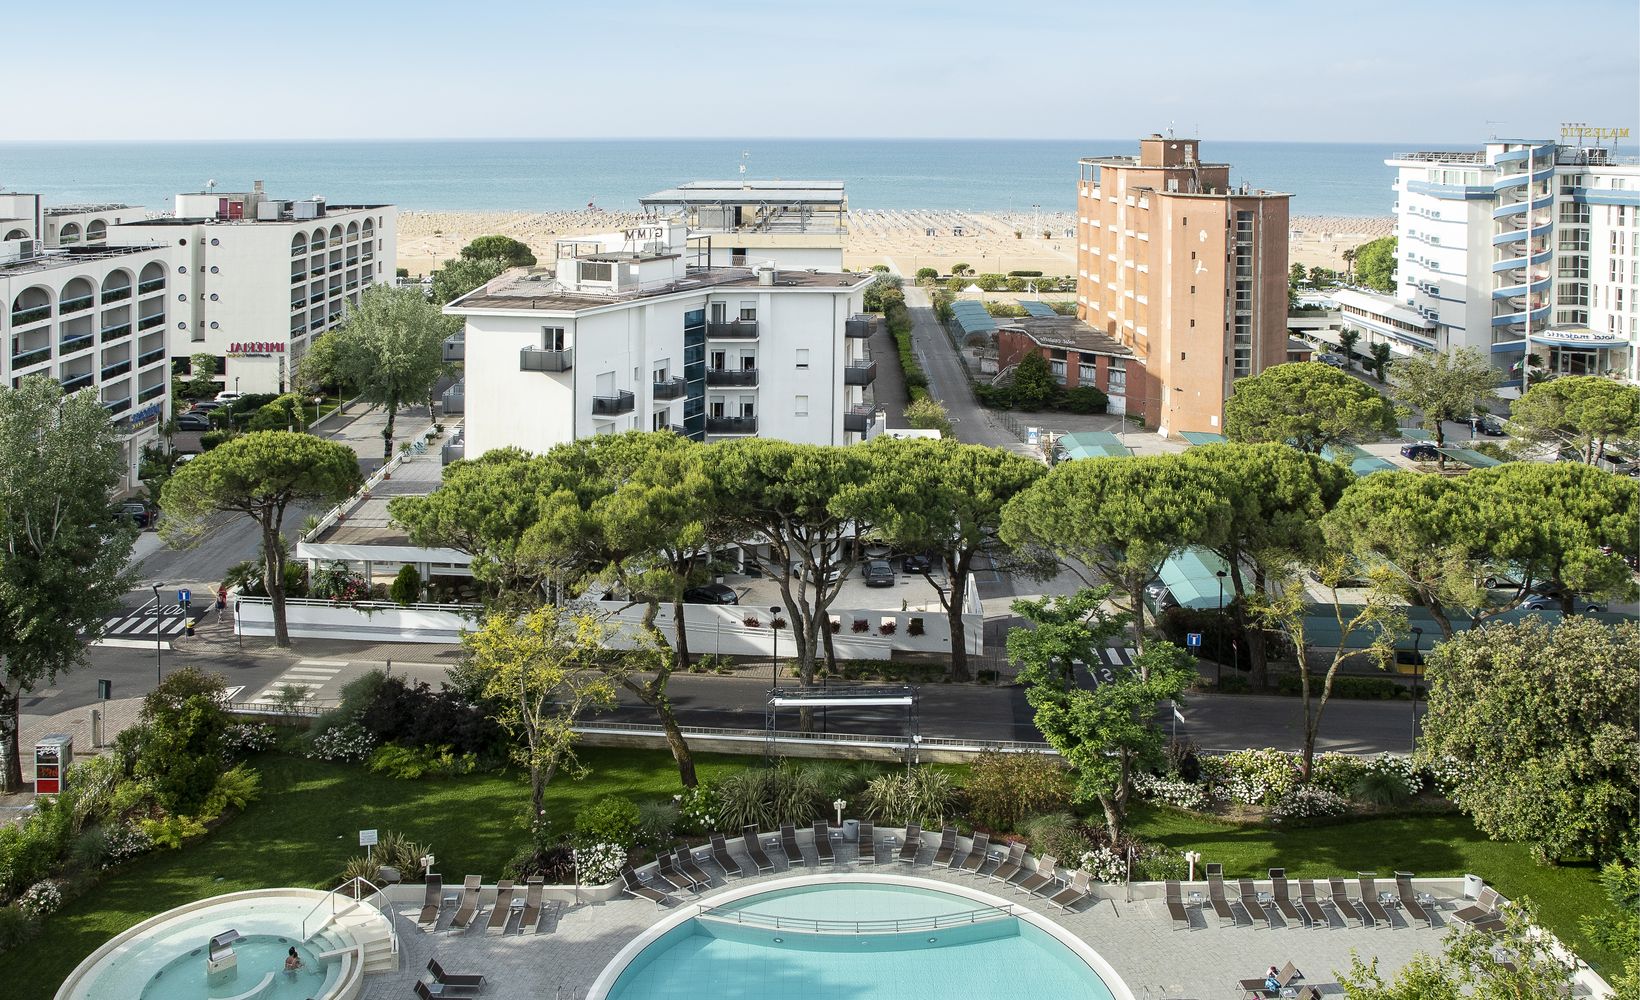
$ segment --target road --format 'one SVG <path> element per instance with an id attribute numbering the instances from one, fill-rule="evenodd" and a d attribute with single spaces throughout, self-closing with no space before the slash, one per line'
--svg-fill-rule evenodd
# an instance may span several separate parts
<path id="1" fill-rule="evenodd" d="M 973 394 L 966 369 L 952 344 L 936 318 L 926 291 L 917 285 L 907 283 L 904 287 L 906 302 L 911 317 L 913 345 L 928 377 L 930 394 L 942 403 L 953 423 L 955 436 L 963 442 L 988 445 L 1027 454 L 1034 454 L 1018 438 L 996 423 L 990 411 L 980 406 Z"/>

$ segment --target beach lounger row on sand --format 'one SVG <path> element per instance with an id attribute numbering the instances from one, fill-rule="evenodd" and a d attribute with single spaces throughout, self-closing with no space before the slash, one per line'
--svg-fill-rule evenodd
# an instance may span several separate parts
<path id="1" fill-rule="evenodd" d="M 1413 919 L 1433 927 L 1433 907 L 1420 900 L 1412 885 L 1412 873 L 1396 872 L 1397 892 L 1380 894 L 1374 873 L 1358 874 L 1358 898 L 1352 901 L 1343 878 L 1329 879 L 1330 898 L 1320 898 L 1314 880 L 1296 879 L 1296 899 L 1293 882 L 1286 877 L 1284 868 L 1269 869 L 1270 892 L 1260 893 L 1251 879 L 1238 879 L 1239 901 L 1252 922 L 1262 918 L 1268 926 L 1275 927 L 1278 915 L 1286 923 L 1317 927 L 1331 926 L 1331 917 L 1326 908 L 1330 905 L 1343 923 L 1353 920 L 1361 927 L 1394 926 L 1389 909 L 1398 906 L 1404 913 L 1409 926 Z M 1204 868 L 1209 891 L 1204 907 L 1209 906 L 1223 924 L 1234 925 L 1239 920 L 1226 891 L 1221 864 L 1209 862 Z M 1190 928 L 1192 924 L 1178 881 L 1166 882 L 1163 902 L 1175 927 Z M 1484 899 L 1475 916 L 1484 920 L 1489 912 Z"/>

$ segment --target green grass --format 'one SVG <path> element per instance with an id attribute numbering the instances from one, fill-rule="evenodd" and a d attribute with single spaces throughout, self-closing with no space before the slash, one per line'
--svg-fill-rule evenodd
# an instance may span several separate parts
<path id="1" fill-rule="evenodd" d="M 371 828 L 401 832 L 432 846 L 440 870 L 456 878 L 476 873 L 493 883 L 504 864 L 527 843 L 528 782 L 519 774 L 469 776 L 461 779 L 406 781 L 375 775 L 361 768 L 281 756 L 265 756 L 255 762 L 263 777 L 261 796 L 239 816 L 183 850 L 152 853 L 118 869 L 47 921 L 40 936 L 0 956 L 0 982 L 12 983 L 3 992 L 11 998 L 50 997 L 79 961 L 114 934 L 152 915 L 193 900 L 223 893 L 273 886 L 328 888 L 348 859 L 358 853 L 358 830 Z M 568 831 L 577 810 L 594 800 L 614 793 L 637 800 L 669 797 L 681 788 L 669 755 L 640 750 L 584 749 L 580 755 L 592 772 L 580 782 L 560 777 L 547 787 L 548 816 L 557 829 Z M 751 762 L 749 758 L 696 755 L 698 774 L 705 781 Z"/>
<path id="2" fill-rule="evenodd" d="M 1464 815 L 1426 814 L 1367 819 L 1331 825 L 1282 829 L 1262 825 L 1221 823 L 1167 810 L 1140 806 L 1133 816 L 1132 832 L 1140 838 L 1179 851 L 1201 851 L 1204 860 L 1223 863 L 1226 878 L 1265 876 L 1269 867 L 1286 867 L 1289 877 L 1318 878 L 1369 870 L 1385 876 L 1399 870 L 1426 876 L 1480 875 L 1509 899 L 1528 897 L 1538 906 L 1541 922 L 1598 969 L 1620 969 L 1620 956 L 1596 947 L 1580 930 L 1582 916 L 1617 915 L 1600 886 L 1597 869 L 1591 864 L 1550 867 L 1534 863 L 1527 845 L 1488 840 Z"/>

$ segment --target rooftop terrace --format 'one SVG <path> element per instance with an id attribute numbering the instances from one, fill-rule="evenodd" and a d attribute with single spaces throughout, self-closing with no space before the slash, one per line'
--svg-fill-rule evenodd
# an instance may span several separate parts
<path id="1" fill-rule="evenodd" d="M 646 284 L 611 294 L 595 294 L 568 290 L 549 273 L 518 269 L 447 305 L 447 311 L 478 310 L 536 310 L 575 311 L 603 307 L 615 303 L 704 290 L 765 287 L 753 269 L 736 267 L 688 267 L 683 278 Z M 856 289 L 869 283 L 876 275 L 868 273 L 835 273 L 783 270 L 776 272 L 772 288 Z"/>

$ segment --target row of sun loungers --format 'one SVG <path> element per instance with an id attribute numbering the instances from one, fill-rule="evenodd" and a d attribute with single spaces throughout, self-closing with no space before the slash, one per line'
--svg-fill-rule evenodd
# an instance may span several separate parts
<path id="1" fill-rule="evenodd" d="M 538 876 L 526 880 L 524 896 L 520 904 L 515 906 L 516 883 L 511 880 L 502 880 L 497 885 L 497 895 L 486 924 L 486 933 L 499 934 L 506 932 L 515 911 L 519 917 L 518 928 L 520 933 L 537 933 L 543 912 L 543 878 Z M 482 909 L 480 898 L 482 878 L 476 875 L 468 875 L 465 880 L 449 926 L 452 931 L 465 931 L 479 921 Z M 418 914 L 417 923 L 424 930 L 430 931 L 436 928 L 444 907 L 442 876 L 430 873 L 427 878 L 423 904 Z"/>
<path id="2" fill-rule="evenodd" d="M 429 959 L 427 970 L 433 977 L 431 982 L 417 980 L 415 987 L 416 995 L 424 1000 L 432 1000 L 436 998 L 460 996 L 470 996 L 482 990 L 485 983 L 485 976 L 481 974 L 452 974 L 445 971 L 436 959 Z"/>
<path id="3" fill-rule="evenodd" d="M 1358 898 L 1351 900 L 1344 878 L 1329 879 L 1330 898 L 1319 898 L 1314 880 L 1296 879 L 1297 897 L 1293 895 L 1295 883 L 1288 880 L 1284 868 L 1269 869 L 1269 894 L 1259 893 L 1252 878 L 1237 880 L 1239 902 L 1251 921 L 1262 919 L 1271 927 L 1276 926 L 1278 916 L 1287 924 L 1321 928 L 1332 925 L 1328 905 L 1345 924 L 1352 920 L 1362 927 L 1394 926 L 1390 908 L 1400 908 L 1409 924 L 1414 920 L 1433 927 L 1432 907 L 1420 900 L 1411 883 L 1412 873 L 1396 872 L 1396 893 L 1380 895 L 1374 874 L 1361 872 L 1358 878 Z M 1227 894 L 1220 863 L 1207 863 L 1205 871 L 1209 891 L 1203 907 L 1210 907 L 1223 923 L 1235 925 L 1239 918 Z M 1176 928 L 1192 925 L 1178 881 L 1168 881 L 1164 889 L 1164 903 Z M 1485 897 L 1479 917 L 1485 917 Z"/>

